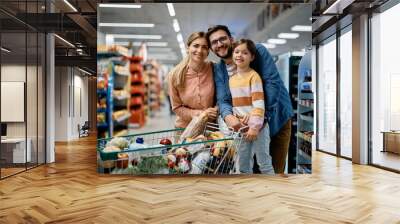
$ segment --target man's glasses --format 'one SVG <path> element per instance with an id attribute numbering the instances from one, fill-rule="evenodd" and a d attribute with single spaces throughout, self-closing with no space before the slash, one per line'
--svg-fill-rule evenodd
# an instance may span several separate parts
<path id="1" fill-rule="evenodd" d="M 228 37 L 226 36 L 222 36 L 224 37 L 221 37 L 218 39 L 211 41 L 211 46 L 216 46 L 218 43 L 219 41 L 222 45 L 227 39 L 228 41 Z"/>

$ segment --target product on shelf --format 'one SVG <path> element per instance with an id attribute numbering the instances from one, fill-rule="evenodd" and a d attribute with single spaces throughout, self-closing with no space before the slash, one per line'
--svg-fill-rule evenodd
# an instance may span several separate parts
<path id="1" fill-rule="evenodd" d="M 130 70 L 131 74 L 130 79 L 130 93 L 131 97 L 130 104 L 130 108 L 131 116 L 129 120 L 129 127 L 140 127 L 144 126 L 145 122 L 144 101 L 145 88 L 142 71 L 143 71 L 143 67 L 141 63 L 142 57 L 137 56 L 133 56 L 129 58 L 130 62 Z"/>

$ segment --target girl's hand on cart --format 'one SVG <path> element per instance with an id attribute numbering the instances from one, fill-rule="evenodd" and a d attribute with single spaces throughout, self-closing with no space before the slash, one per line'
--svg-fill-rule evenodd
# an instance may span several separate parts
<path id="1" fill-rule="evenodd" d="M 241 125 L 239 119 L 235 116 L 230 114 L 230 115 L 225 116 L 225 118 L 224 119 L 228 127 L 232 128 L 234 131 L 238 131 L 241 127 Z"/>
<path id="2" fill-rule="evenodd" d="M 243 126 L 247 126 L 248 124 L 248 123 L 250 116 L 251 115 L 247 114 L 243 116 L 238 116 L 239 119 L 242 125 Z"/>
<path id="3" fill-rule="evenodd" d="M 259 130 L 251 128 L 249 128 L 245 135 L 246 136 L 244 136 L 247 141 L 252 141 L 256 140 L 259 133 Z"/>

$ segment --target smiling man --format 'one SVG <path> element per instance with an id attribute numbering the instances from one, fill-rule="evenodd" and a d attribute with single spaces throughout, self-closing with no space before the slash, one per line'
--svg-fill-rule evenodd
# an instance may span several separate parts
<path id="1" fill-rule="evenodd" d="M 256 54 L 254 59 L 250 65 L 261 77 L 263 84 L 266 114 L 265 112 L 265 121 L 269 123 L 271 140 L 270 147 L 270 151 L 275 172 L 279 174 L 284 172 L 291 134 L 291 119 L 293 115 L 293 111 L 290 98 L 288 92 L 281 79 L 275 64 L 271 56 L 265 47 L 260 44 L 256 44 Z M 214 79 L 216 87 L 217 103 L 222 117 L 228 125 L 236 130 L 241 126 L 241 121 L 237 117 L 233 115 L 232 106 L 232 97 L 229 88 L 229 75 L 236 71 L 236 66 L 233 62 L 232 57 L 232 47 L 233 39 L 227 26 L 221 25 L 217 25 L 208 29 L 206 36 L 212 51 L 221 59 L 220 63 L 214 65 Z"/>

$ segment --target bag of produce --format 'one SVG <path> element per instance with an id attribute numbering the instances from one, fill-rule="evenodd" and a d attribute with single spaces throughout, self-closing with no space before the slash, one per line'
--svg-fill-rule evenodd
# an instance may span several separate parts
<path id="1" fill-rule="evenodd" d="M 182 142 L 188 138 L 194 138 L 203 133 L 204 130 L 207 123 L 208 119 L 207 113 L 201 113 L 200 115 L 193 118 L 189 124 L 185 129 L 180 138 L 181 143 Z"/>
<path id="2" fill-rule="evenodd" d="M 127 148 L 129 144 L 129 141 L 127 139 L 119 137 L 117 137 L 113 138 L 110 142 L 108 142 L 106 146 L 115 146 L 121 149 L 121 150 Z"/>

